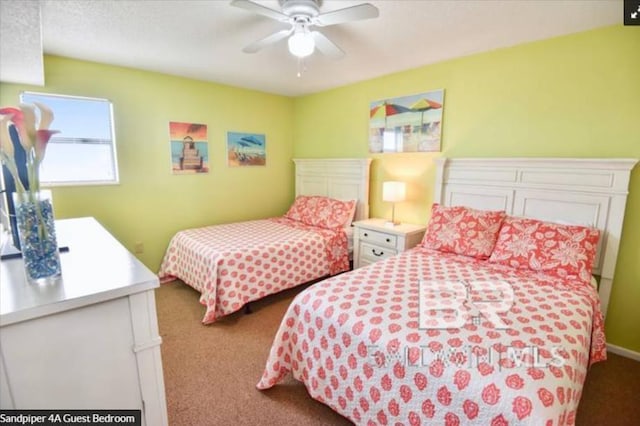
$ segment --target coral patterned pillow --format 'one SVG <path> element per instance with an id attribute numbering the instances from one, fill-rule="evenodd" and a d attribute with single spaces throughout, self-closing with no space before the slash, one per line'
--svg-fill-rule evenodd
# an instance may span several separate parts
<path id="1" fill-rule="evenodd" d="M 449 252 L 481 259 L 486 259 L 491 255 L 504 219 L 507 214 L 503 211 L 484 211 L 461 206 L 445 207 L 435 203 L 432 207 L 432 215 L 426 232 L 422 242 L 422 246 L 444 252 Z"/>
<path id="2" fill-rule="evenodd" d="M 356 205 L 356 200 L 343 201 L 327 197 L 319 196 L 298 196 L 284 217 L 310 225 L 330 229 L 343 228 L 350 225 L 355 213 Z"/>
<path id="3" fill-rule="evenodd" d="M 562 279 L 581 282 L 589 285 L 598 242 L 600 233 L 598 229 L 580 226 L 564 225 L 525 218 L 507 217 L 500 232 L 495 248 L 488 262 L 501 264 L 520 269 L 528 269 L 545 273 Z"/>

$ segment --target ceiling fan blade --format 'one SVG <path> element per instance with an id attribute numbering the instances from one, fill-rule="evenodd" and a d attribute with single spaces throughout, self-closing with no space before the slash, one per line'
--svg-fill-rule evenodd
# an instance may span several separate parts
<path id="1" fill-rule="evenodd" d="M 333 59 L 341 59 L 346 54 L 338 46 L 321 33 L 317 31 L 313 31 L 309 34 L 311 34 L 318 49 L 323 54 Z"/>
<path id="2" fill-rule="evenodd" d="M 259 14 L 279 21 L 288 22 L 289 17 L 278 11 L 261 5 L 248 0 L 233 0 L 231 3 L 232 6 L 235 6 L 257 14 Z"/>
<path id="3" fill-rule="evenodd" d="M 375 18 L 379 16 L 378 8 L 368 3 L 358 5 L 321 14 L 316 17 L 317 26 L 327 26 L 339 24 L 347 22 Z"/>
<path id="4" fill-rule="evenodd" d="M 272 34 L 262 39 L 252 43 L 247 46 L 243 48 L 243 52 L 248 53 L 255 53 L 265 47 L 269 45 L 277 42 L 287 37 L 293 32 L 293 28 L 290 29 L 282 30 Z"/>

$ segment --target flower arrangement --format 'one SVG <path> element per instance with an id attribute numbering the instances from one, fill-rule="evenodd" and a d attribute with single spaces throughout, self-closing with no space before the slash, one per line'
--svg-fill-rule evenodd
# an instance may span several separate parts
<path id="1" fill-rule="evenodd" d="M 21 104 L 19 108 L 13 107 L 0 108 L 0 160 L 8 169 L 15 183 L 14 206 L 20 246 L 28 280 L 32 282 L 42 282 L 58 276 L 61 272 L 52 206 L 49 198 L 40 191 L 40 166 L 44 158 L 47 145 L 52 135 L 59 132 L 48 129 L 54 117 L 50 108 L 40 102 L 33 105 Z M 25 150 L 24 162 L 26 167 L 26 181 L 19 175 L 18 158 L 22 159 L 22 155 L 17 156 L 19 147 Z M 40 120 L 36 127 L 36 108 L 40 111 Z"/>
<path id="2" fill-rule="evenodd" d="M 20 108 L 12 107 L 0 108 L 0 158 L 12 175 L 18 192 L 23 193 L 27 191 L 19 175 L 14 155 L 15 151 L 9 130 L 9 126 L 15 126 L 20 144 L 25 151 L 26 157 L 28 191 L 34 193 L 40 190 L 39 168 L 44 158 L 46 147 L 52 135 L 59 132 L 54 130 L 49 130 L 50 125 L 54 118 L 53 112 L 45 105 L 37 102 L 33 105 L 21 104 Z M 40 112 L 40 121 L 36 130 L 36 106 Z"/>

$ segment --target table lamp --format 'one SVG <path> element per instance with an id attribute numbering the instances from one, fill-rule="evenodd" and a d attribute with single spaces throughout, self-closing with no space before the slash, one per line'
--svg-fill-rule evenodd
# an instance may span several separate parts
<path id="1" fill-rule="evenodd" d="M 391 226 L 399 225 L 401 223 L 399 221 L 395 221 L 395 203 L 405 201 L 406 197 L 406 186 L 405 182 L 395 181 L 388 181 L 383 183 L 383 191 L 382 195 L 383 201 L 392 203 L 392 216 L 391 221 L 386 222 L 386 225 Z"/>

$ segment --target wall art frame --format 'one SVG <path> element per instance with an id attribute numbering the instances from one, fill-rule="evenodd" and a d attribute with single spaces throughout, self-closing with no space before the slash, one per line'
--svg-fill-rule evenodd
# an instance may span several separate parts
<path id="1" fill-rule="evenodd" d="M 228 131 L 227 136 L 227 163 L 229 167 L 266 166 L 266 138 L 265 134 Z"/>
<path id="2" fill-rule="evenodd" d="M 176 175 L 205 173 L 209 173 L 209 160 L 207 134 L 207 125 L 195 123 L 177 122 L 169 121 L 170 146 L 172 169 L 172 174 Z"/>
<path id="3" fill-rule="evenodd" d="M 414 152 L 436 152 L 441 151 L 442 118 L 444 107 L 444 89 L 439 89 L 418 94 L 375 101 L 370 103 L 369 114 L 369 153 Z"/>

